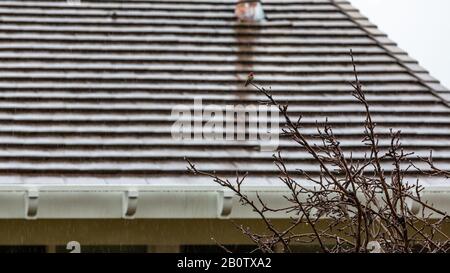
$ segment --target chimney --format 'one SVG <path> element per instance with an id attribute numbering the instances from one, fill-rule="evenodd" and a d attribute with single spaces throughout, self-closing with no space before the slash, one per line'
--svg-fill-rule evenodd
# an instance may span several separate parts
<path id="1" fill-rule="evenodd" d="M 235 9 L 235 14 L 238 20 L 242 22 L 257 22 L 265 20 L 265 16 L 261 1 L 259 0 L 238 0 L 238 2 Z"/>

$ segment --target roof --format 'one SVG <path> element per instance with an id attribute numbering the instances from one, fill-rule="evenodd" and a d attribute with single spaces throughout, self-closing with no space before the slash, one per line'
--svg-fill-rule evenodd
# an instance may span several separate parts
<path id="1" fill-rule="evenodd" d="M 0 1 L 0 172 L 4 183 L 35 184 L 82 183 L 183 183 L 187 185 L 201 181 L 186 174 L 186 157 L 197 163 L 199 168 L 229 175 L 237 170 L 250 172 L 250 178 L 276 184 L 276 171 L 270 152 L 258 151 L 258 144 L 247 141 L 235 142 L 199 141 L 181 142 L 172 140 L 170 130 L 174 121 L 170 114 L 174 105 L 193 105 L 193 97 L 201 97 L 204 104 L 255 103 L 264 98 L 256 90 L 242 86 L 247 74 L 253 71 L 259 84 L 271 87 L 278 100 L 288 101 L 294 114 L 304 114 L 305 131 L 313 132 L 316 120 L 322 121 L 327 117 L 344 146 L 352 150 L 361 150 L 363 108 L 351 97 L 349 81 L 353 79 L 349 50 L 353 49 L 359 74 L 385 146 L 389 128 L 402 129 L 404 146 L 422 156 L 434 149 L 435 162 L 445 169 L 450 169 L 450 92 L 346 1 L 318 0 L 279 0 L 263 1 L 267 21 L 254 24 L 236 22 L 234 14 L 235 1 L 217 0 L 168 0 L 104 1 L 82 0 L 80 5 L 69 5 L 65 1 Z M 318 168 L 304 152 L 292 148 L 296 145 L 287 139 L 281 139 L 280 148 L 284 150 L 291 166 L 314 172 Z"/>

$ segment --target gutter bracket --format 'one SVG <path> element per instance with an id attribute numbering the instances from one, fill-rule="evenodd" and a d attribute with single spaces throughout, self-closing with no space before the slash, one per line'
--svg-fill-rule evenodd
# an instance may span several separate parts
<path id="1" fill-rule="evenodd" d="M 138 190 L 128 190 L 123 193 L 122 201 L 123 209 L 122 217 L 126 219 L 134 219 L 137 209 L 138 198 L 139 194 Z"/>
<path id="2" fill-rule="evenodd" d="M 233 205 L 233 198 L 234 194 L 232 191 L 228 190 L 221 190 L 217 192 L 217 205 L 218 211 L 217 211 L 219 220 L 220 219 L 228 219 L 231 213 Z"/>
<path id="3" fill-rule="evenodd" d="M 38 208 L 39 204 L 39 190 L 35 189 L 30 189 L 25 192 L 25 219 L 34 220 L 32 219 L 37 219 Z"/>

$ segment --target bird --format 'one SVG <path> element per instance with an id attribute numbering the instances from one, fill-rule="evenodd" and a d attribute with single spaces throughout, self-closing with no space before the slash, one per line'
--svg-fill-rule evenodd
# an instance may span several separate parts
<path id="1" fill-rule="evenodd" d="M 112 20 L 116 20 L 117 18 L 117 13 L 116 12 L 112 12 L 111 17 Z"/>
<path id="2" fill-rule="evenodd" d="M 246 87 L 252 83 L 254 79 L 254 73 L 252 72 L 250 72 L 247 77 L 247 79 L 244 86 Z"/>

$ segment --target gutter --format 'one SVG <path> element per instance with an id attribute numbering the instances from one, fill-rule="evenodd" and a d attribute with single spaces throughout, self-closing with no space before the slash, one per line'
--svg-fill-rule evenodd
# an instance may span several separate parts
<path id="1" fill-rule="evenodd" d="M 215 186 L 197 186 L 193 185 L 181 187 L 179 186 L 149 185 L 13 185 L 4 185 L 0 186 L 0 219 L 145 219 L 260 219 L 260 217 L 247 206 L 240 205 L 238 198 L 229 190 Z M 257 201 L 256 192 L 260 195 L 264 201 L 274 208 L 280 208 L 288 204 L 284 197 L 290 193 L 284 186 L 253 186 L 243 188 L 244 192 L 253 200 Z M 426 186 L 422 194 L 422 198 L 442 211 L 450 212 L 450 186 Z M 267 218 L 278 219 L 289 219 L 292 214 L 272 213 L 267 213 Z"/>

